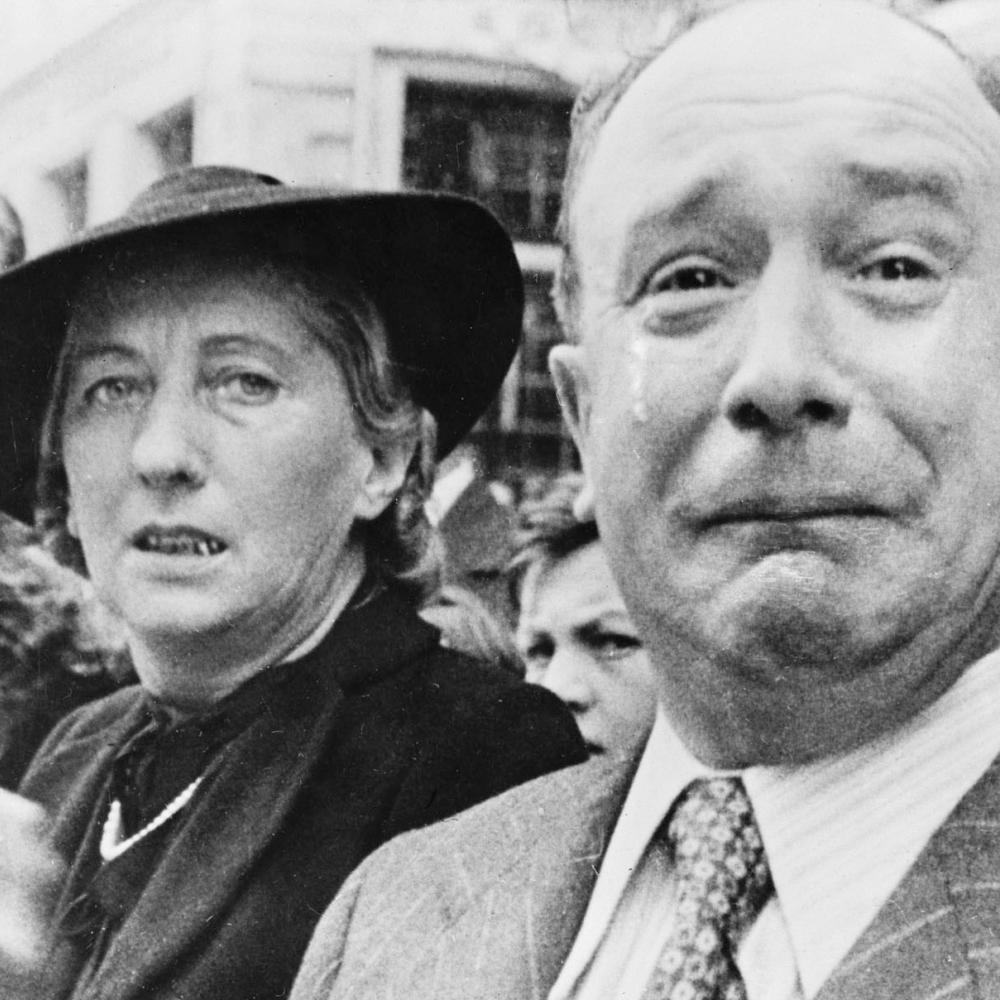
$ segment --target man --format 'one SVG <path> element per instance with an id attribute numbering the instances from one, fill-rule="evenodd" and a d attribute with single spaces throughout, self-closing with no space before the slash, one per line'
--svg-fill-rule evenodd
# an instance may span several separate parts
<path id="1" fill-rule="evenodd" d="M 540 498 L 525 501 L 520 507 L 516 553 L 509 568 L 510 598 L 517 615 L 515 638 L 527 681 L 545 687 L 560 697 L 571 710 L 591 755 L 607 754 L 630 758 L 644 745 L 656 713 L 656 679 L 614 579 L 592 516 L 579 521 L 572 510 L 583 486 L 577 473 L 557 477 Z"/>
<path id="2" fill-rule="evenodd" d="M 554 351 L 551 366 L 580 449 L 607 555 L 658 675 L 661 711 L 639 765 L 618 774 L 585 765 L 391 846 L 359 870 L 319 926 L 293 996 L 307 998 L 744 998 L 752 1000 L 922 1000 L 1000 997 L 1000 661 L 994 650 L 1000 638 L 1000 408 L 1000 121 L 967 65 L 938 36 L 890 11 L 856 1 L 749 0 L 689 26 L 663 52 L 578 111 L 567 191 L 562 308 L 571 343 Z"/>

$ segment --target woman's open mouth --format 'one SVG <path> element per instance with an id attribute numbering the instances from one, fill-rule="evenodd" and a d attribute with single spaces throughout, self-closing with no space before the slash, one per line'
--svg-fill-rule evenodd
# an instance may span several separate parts
<path id="1" fill-rule="evenodd" d="M 225 551 L 227 547 L 220 539 L 194 528 L 186 527 L 175 527 L 171 528 L 145 528 L 133 535 L 133 545 L 142 552 L 173 556 L 191 556 L 204 557 L 218 555 Z"/>

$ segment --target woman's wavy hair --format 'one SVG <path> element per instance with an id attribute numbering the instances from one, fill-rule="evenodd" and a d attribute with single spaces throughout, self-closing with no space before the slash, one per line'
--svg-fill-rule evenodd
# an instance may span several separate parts
<path id="1" fill-rule="evenodd" d="M 414 447 L 402 485 L 384 511 L 372 521 L 354 525 L 364 546 L 368 572 L 375 582 L 396 586 L 418 604 L 439 586 L 443 548 L 423 509 L 435 474 L 436 423 L 432 415 L 414 402 L 391 354 L 389 336 L 376 304 L 344 268 L 314 250 L 301 231 L 285 242 L 271 233 L 216 238 L 197 247 L 198 259 L 216 254 L 230 266 L 235 262 L 255 279 L 255 285 L 293 311 L 306 328 L 335 359 L 345 380 L 361 438 L 376 451 L 403 443 Z M 68 485 L 62 454 L 61 427 L 83 294 L 78 295 L 71 314 L 43 425 L 36 522 L 50 551 L 63 563 L 86 574 L 82 547 L 67 529 Z M 104 298 L 103 306 L 115 307 L 106 280 L 110 274 L 134 275 L 163 257 L 147 248 L 125 248 L 92 270 L 78 287 Z"/>

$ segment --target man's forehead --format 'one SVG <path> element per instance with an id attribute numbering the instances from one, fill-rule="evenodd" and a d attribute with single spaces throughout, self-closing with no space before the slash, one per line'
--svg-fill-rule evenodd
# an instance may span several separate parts
<path id="1" fill-rule="evenodd" d="M 943 118 L 997 117 L 980 93 L 966 65 L 945 42 L 921 26 L 866 0 L 842 0 L 833 3 L 814 0 L 746 0 L 697 24 L 649 64 L 621 99 L 604 127 L 614 134 L 616 119 L 629 118 L 631 112 L 660 115 L 708 104 L 788 102 L 822 93 L 869 94 L 891 99 L 922 101 Z"/>
<path id="2" fill-rule="evenodd" d="M 927 29 L 865 0 L 748 0 L 693 26 L 642 71 L 609 115 L 584 168 L 570 209 L 576 262 L 594 265 L 593 244 L 600 244 L 601 261 L 615 260 L 614 240 L 660 206 L 669 207 L 691 187 L 728 165 L 748 183 L 787 174 L 786 182 L 806 182 L 815 169 L 832 181 L 836 172 L 849 171 L 852 164 L 905 174 L 912 189 L 914 175 L 948 179 L 953 191 L 991 200 L 1000 172 L 1000 117 L 983 96 L 967 66 L 948 44 Z M 592 267 L 581 267 L 582 281 L 592 283 Z"/>
<path id="3" fill-rule="evenodd" d="M 887 78 L 899 76 L 923 78 L 929 69 L 936 73 L 959 72 L 972 82 L 959 56 L 933 32 L 871 0 L 744 0 L 696 24 L 676 41 L 650 66 L 667 67 L 679 76 L 716 78 L 731 69 L 740 73 L 780 69 L 785 76 L 800 72 L 807 79 L 818 78 L 839 66 L 849 73 L 882 74 Z"/>

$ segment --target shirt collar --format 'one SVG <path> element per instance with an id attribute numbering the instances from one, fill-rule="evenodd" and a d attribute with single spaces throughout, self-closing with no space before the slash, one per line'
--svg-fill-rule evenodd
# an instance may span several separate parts
<path id="1" fill-rule="evenodd" d="M 897 730 L 850 753 L 798 766 L 750 768 L 741 774 L 757 817 L 805 996 L 813 996 L 889 898 L 934 833 L 1000 752 L 1000 650 L 973 664 L 943 696 Z M 693 779 L 723 773 L 706 767 L 690 754 L 660 709 L 611 838 L 600 878 L 560 982 L 570 982 L 582 975 L 606 930 L 606 924 L 649 843 L 680 793 Z"/>
<path id="2" fill-rule="evenodd" d="M 748 769 L 743 778 L 757 817 L 806 997 L 814 995 L 882 908 L 933 835 L 1000 752 L 1000 650 L 974 663 L 942 697 L 891 733 L 849 753 L 793 767 L 760 767 Z"/>
<path id="3" fill-rule="evenodd" d="M 674 731 L 660 707 L 618 820 L 610 838 L 601 871 L 572 950 L 558 980 L 560 984 L 575 982 L 582 977 L 591 958 L 596 952 L 607 929 L 608 922 L 624 892 L 632 872 L 637 869 L 648 844 L 676 799 L 690 782 L 713 772 L 691 755 Z"/>

